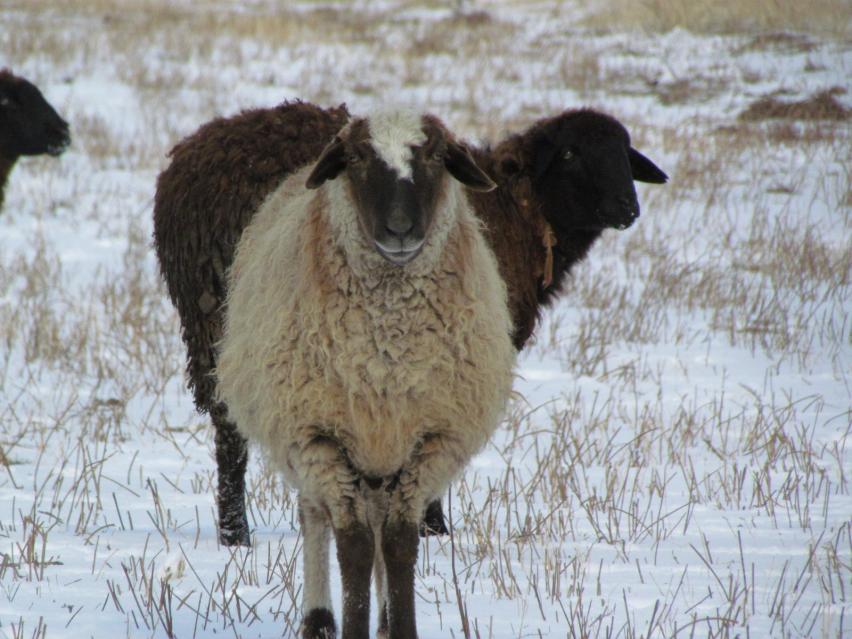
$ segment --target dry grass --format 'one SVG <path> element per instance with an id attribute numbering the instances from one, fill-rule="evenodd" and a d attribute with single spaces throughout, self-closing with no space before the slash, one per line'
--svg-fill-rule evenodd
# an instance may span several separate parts
<path id="1" fill-rule="evenodd" d="M 802 31 L 842 37 L 850 37 L 850 14 L 847 3 L 842 0 L 817 0 L 813 2 L 803 3 L 792 0 L 721 0 L 711 3 L 686 0 L 644 0 L 637 2 L 626 0 L 608 0 L 603 7 L 598 3 L 587 5 L 592 14 L 583 21 L 586 26 L 604 29 L 626 29 L 635 28 L 653 31 L 669 31 L 676 28 L 682 28 L 698 33 L 733 33 L 767 31 Z"/>
<path id="2" fill-rule="evenodd" d="M 797 101 L 790 101 L 780 100 L 774 96 L 767 96 L 759 99 L 752 103 L 739 114 L 739 119 L 746 121 L 755 121 L 771 119 L 787 119 L 807 121 L 814 120 L 837 120 L 841 121 L 849 119 L 852 110 L 839 102 L 836 96 L 846 94 L 845 88 L 834 87 L 815 94 L 805 99 Z"/>

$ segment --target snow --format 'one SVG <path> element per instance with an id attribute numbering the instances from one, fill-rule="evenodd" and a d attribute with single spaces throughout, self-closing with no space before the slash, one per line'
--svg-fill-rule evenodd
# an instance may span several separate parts
<path id="1" fill-rule="evenodd" d="M 293 29 L 276 38 L 269 3 L 175 4 L 165 25 L 151 11 L 102 8 L 1 9 L 0 64 L 34 81 L 71 124 L 74 145 L 60 158 L 23 158 L 10 176 L 0 227 L 0 637 L 296 637 L 300 620 L 301 544 L 294 497 L 253 450 L 248 477 L 253 549 L 227 549 L 216 543 L 212 434 L 185 390 L 179 324 L 164 292 L 150 245 L 154 184 L 171 145 L 212 117 L 296 97 L 366 112 L 391 100 L 435 111 L 467 139 L 491 138 L 567 107 L 591 103 L 617 115 L 631 129 L 635 145 L 672 176 L 667 186 L 640 185 L 643 215 L 629 231 L 605 233 L 536 332 L 539 339 L 520 356 L 512 406 L 497 435 L 456 483 L 450 497 L 454 537 L 423 541 L 416 580 L 420 637 L 463 637 L 462 615 L 480 637 L 841 637 L 852 629 L 852 434 L 849 153 L 849 123 L 797 122 L 798 142 L 773 137 L 772 121 L 724 135 L 747 105 L 768 94 L 793 101 L 848 82 L 852 53 L 848 40 L 793 33 L 805 46 L 751 47 L 756 33 L 706 35 L 679 28 L 666 33 L 583 31 L 567 9 L 550 12 L 545 3 L 473 3 L 493 17 L 484 27 L 453 23 L 454 11 L 390 1 L 351 8 L 306 2 L 289 9 Z M 179 22 L 193 11 L 211 18 L 194 33 Z M 663 90 L 685 80 L 691 89 L 683 98 Z M 313 20 L 326 20 L 330 37 L 319 40 Z M 341 585 L 333 562 L 333 596 L 339 602 Z M 51 45 L 31 46 L 29 28 Z M 238 17 L 252 27 L 228 30 Z"/>

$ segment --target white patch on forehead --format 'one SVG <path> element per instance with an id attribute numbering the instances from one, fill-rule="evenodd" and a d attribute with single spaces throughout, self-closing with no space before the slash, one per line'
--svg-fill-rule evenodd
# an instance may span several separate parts
<path id="1" fill-rule="evenodd" d="M 421 128 L 422 124 L 420 115 L 408 110 L 400 110 L 380 113 L 370 116 L 368 122 L 371 144 L 380 158 L 403 179 L 413 180 L 411 162 L 413 158 L 411 147 L 422 145 L 427 139 Z"/>

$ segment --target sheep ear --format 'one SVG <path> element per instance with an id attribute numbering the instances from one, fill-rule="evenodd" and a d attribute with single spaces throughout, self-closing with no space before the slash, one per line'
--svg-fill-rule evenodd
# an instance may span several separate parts
<path id="1" fill-rule="evenodd" d="M 344 144 L 340 138 L 335 137 L 333 141 L 325 147 L 317 161 L 306 182 L 306 188 L 311 189 L 319 188 L 323 183 L 338 176 L 346 166 Z"/>
<path id="2" fill-rule="evenodd" d="M 450 142 L 447 146 L 447 151 L 444 163 L 449 173 L 460 182 L 472 190 L 486 192 L 495 189 L 497 185 L 475 162 L 468 150 L 458 143 Z"/>
<path id="3" fill-rule="evenodd" d="M 659 184 L 666 183 L 669 177 L 649 159 L 638 151 L 631 147 L 628 154 L 633 179 L 636 181 Z"/>

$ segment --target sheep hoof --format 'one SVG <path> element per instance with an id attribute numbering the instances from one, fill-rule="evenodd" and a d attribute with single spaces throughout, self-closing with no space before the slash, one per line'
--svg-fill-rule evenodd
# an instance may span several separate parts
<path id="1" fill-rule="evenodd" d="M 441 503 L 440 501 L 434 501 L 429 504 L 424 517 L 420 524 L 419 530 L 421 537 L 448 535 L 449 531 L 446 526 Z"/>
<path id="2" fill-rule="evenodd" d="M 219 531 L 219 538 L 220 544 L 230 547 L 235 546 L 240 546 L 251 547 L 251 542 L 247 523 L 233 528 L 221 527 Z"/>
<path id="3" fill-rule="evenodd" d="M 335 639 L 337 635 L 334 619 L 332 612 L 326 608 L 314 608 L 305 615 L 302 626 L 302 639 Z"/>

